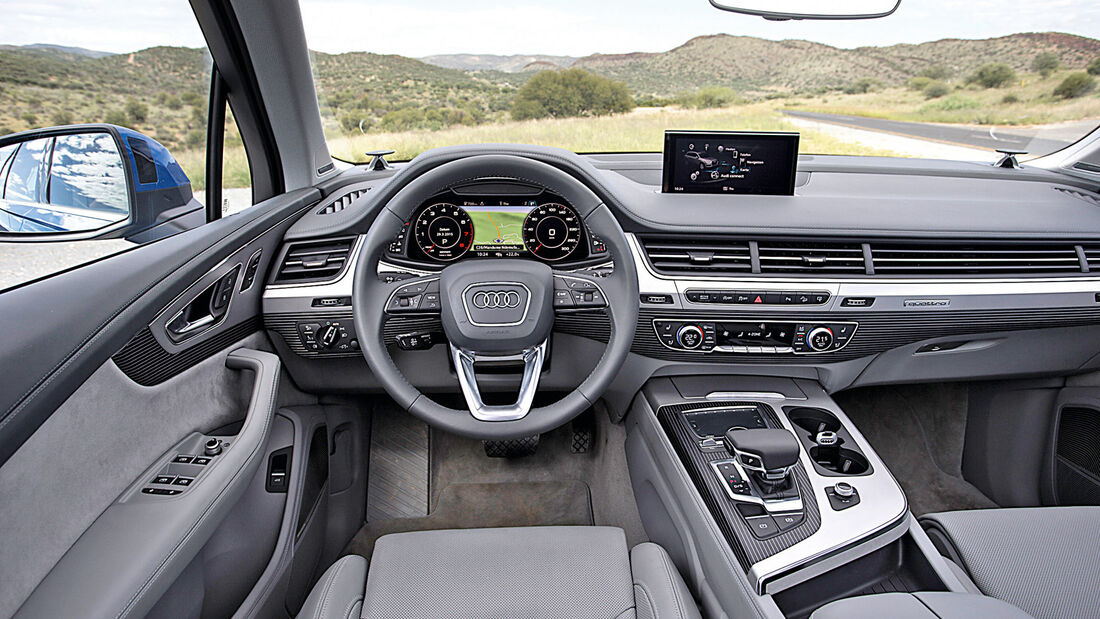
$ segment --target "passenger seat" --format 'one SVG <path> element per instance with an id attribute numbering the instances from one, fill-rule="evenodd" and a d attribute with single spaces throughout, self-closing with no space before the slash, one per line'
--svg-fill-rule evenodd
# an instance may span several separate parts
<path id="1" fill-rule="evenodd" d="M 1039 507 L 956 511 L 924 515 L 920 521 L 941 554 L 958 565 L 974 591 L 1011 603 L 1039 619 L 1095 616 L 1100 595 L 1100 507 Z"/>

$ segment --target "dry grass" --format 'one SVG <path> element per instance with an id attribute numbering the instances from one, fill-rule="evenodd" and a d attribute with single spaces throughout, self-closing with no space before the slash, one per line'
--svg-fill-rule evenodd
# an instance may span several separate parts
<path id="1" fill-rule="evenodd" d="M 939 99 L 927 99 L 923 93 L 902 88 L 891 88 L 865 94 L 847 95 L 831 94 L 809 98 L 783 100 L 780 105 L 807 111 L 863 116 L 893 120 L 991 125 L 1033 125 L 1092 119 L 1100 120 L 1100 90 L 1068 101 L 1050 94 L 1069 72 L 1059 72 L 1045 79 L 1037 75 L 1022 75 L 1013 85 L 1002 88 L 984 89 L 950 84 L 953 92 Z M 1004 98 L 1010 95 L 1016 98 L 1017 102 L 1005 103 Z"/>

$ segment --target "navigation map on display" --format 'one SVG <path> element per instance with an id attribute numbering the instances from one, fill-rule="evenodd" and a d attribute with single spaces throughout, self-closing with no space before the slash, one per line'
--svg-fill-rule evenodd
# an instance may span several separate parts
<path id="1" fill-rule="evenodd" d="M 516 252 L 525 251 L 523 237 L 523 223 L 530 209 L 529 207 L 509 207 L 503 206 L 490 209 L 465 206 L 474 225 L 474 232 L 473 251 L 491 251 Z"/>
<path id="2" fill-rule="evenodd" d="M 689 132 L 667 132 L 665 150 L 664 191 L 676 193 L 735 193 L 765 195 L 789 195 L 793 193 L 794 174 L 797 155 L 798 135 L 781 133 L 759 134 L 728 132 L 699 133 Z"/>

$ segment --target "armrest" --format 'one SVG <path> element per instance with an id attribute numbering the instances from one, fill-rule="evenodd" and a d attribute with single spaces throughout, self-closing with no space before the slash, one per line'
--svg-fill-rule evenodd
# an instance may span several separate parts
<path id="1" fill-rule="evenodd" d="M 274 416 L 280 366 L 279 358 L 272 353 L 240 348 L 227 357 L 226 364 L 229 369 L 250 371 L 255 375 L 248 409 L 241 431 L 206 465 L 175 463 L 178 455 L 200 453 L 206 437 L 197 433 L 190 435 L 150 467 L 99 516 L 47 575 L 20 609 L 16 617 L 108 616 L 113 617 L 144 616 L 200 551 L 232 506 L 239 500 L 263 460 L 262 455 Z M 153 478 L 165 471 L 179 472 L 182 465 L 194 481 L 174 495 L 147 494 Z"/>
<path id="2" fill-rule="evenodd" d="M 973 619 L 988 618 L 1011 619 L 1031 619 L 1029 615 L 1015 606 L 994 598 L 975 594 L 939 592 L 920 592 L 916 593 L 890 593 L 847 598 L 830 603 L 814 611 L 810 619 L 880 619 L 885 616 L 894 619 Z"/>

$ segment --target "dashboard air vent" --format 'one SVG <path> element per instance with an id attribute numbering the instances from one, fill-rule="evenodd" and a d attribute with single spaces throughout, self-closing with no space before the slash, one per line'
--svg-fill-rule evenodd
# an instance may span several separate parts
<path id="1" fill-rule="evenodd" d="M 760 270 L 762 274 L 866 274 L 866 267 L 861 243 L 813 242 L 760 241 L 758 245 L 760 262 Z"/>
<path id="2" fill-rule="evenodd" d="M 645 253 L 655 270 L 661 273 L 722 273 L 751 272 L 751 252 L 747 241 L 718 238 L 645 237 L 641 240 Z"/>
<path id="3" fill-rule="evenodd" d="M 1074 245 L 1012 243 L 984 244 L 883 244 L 871 243 L 871 250 L 875 274 L 884 276 L 895 275 L 1021 275 L 1065 273 L 1069 274 L 1082 272 L 1081 263 Z"/>
<path id="4" fill-rule="evenodd" d="M 355 190 L 350 192 L 342 196 L 330 204 L 317 211 L 317 215 L 323 215 L 332 214 L 343 210 L 349 206 L 354 200 L 363 195 L 370 190 L 369 189 Z"/>
<path id="5" fill-rule="evenodd" d="M 291 284 L 316 282 L 334 279 L 343 271 L 354 243 L 354 237 L 290 243 L 285 247 L 278 271 L 273 282 L 275 284 Z"/>

